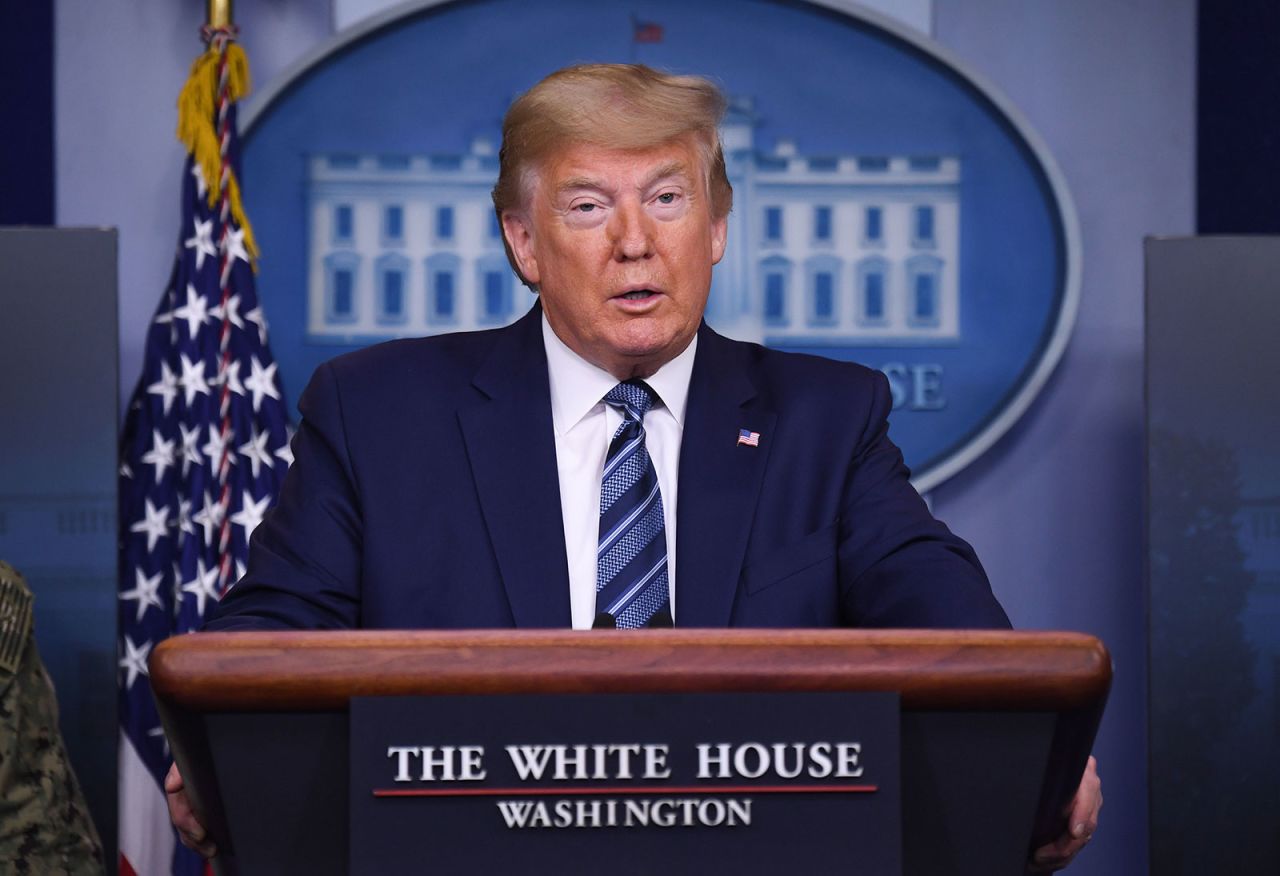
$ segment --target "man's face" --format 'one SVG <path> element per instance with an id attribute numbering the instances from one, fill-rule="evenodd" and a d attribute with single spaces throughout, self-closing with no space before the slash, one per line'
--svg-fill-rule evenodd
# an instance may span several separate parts
<path id="1" fill-rule="evenodd" d="M 698 328 L 710 288 L 712 266 L 722 258 L 726 240 L 726 219 L 712 217 L 710 197 L 698 150 L 692 141 L 683 139 L 648 150 L 627 151 L 577 144 L 557 154 L 535 175 L 523 210 L 504 213 L 503 226 L 523 276 L 537 287 L 551 328 L 574 352 L 622 380 L 650 375 L 685 349 Z"/>

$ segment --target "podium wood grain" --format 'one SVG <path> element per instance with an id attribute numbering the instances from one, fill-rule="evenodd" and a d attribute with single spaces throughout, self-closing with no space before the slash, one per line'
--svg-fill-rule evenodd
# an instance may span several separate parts
<path id="1" fill-rule="evenodd" d="M 349 697 L 448 694 L 744 691 L 899 690 L 904 709 L 1075 710 L 1105 698 L 1112 676 L 1110 655 L 1098 639 L 1078 633 L 905 630 L 674 630 L 640 631 L 383 631 L 210 633 L 172 638 L 158 645 L 150 660 L 151 683 L 158 696 L 179 707 L 199 711 L 344 709 Z"/>

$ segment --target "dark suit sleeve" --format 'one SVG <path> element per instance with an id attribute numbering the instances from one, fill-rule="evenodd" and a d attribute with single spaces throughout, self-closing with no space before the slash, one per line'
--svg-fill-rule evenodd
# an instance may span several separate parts
<path id="1" fill-rule="evenodd" d="M 911 484 L 901 452 L 888 437 L 888 416 L 892 401 L 886 377 L 874 371 L 872 403 L 845 480 L 838 548 L 842 610 L 846 624 L 863 627 L 949 628 L 1009 628 L 1009 619 L 992 593 L 988 579 L 973 549 L 933 516 Z"/>
<path id="2" fill-rule="evenodd" d="M 282 487 L 279 503 L 266 517 L 251 538 L 248 572 L 224 597 L 205 626 L 206 630 L 268 629 L 330 629 L 359 627 L 362 542 L 362 522 L 356 476 L 347 449 L 341 397 L 334 368 L 328 364 L 320 366 L 299 402 L 303 420 L 292 444 L 294 461 Z"/>

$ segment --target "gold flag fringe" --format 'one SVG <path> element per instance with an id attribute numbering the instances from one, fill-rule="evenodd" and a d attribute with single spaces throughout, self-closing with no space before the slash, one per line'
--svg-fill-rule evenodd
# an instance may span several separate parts
<path id="1" fill-rule="evenodd" d="M 218 96 L 218 69 L 221 53 L 212 46 L 193 63 L 190 75 L 178 98 L 178 119 L 177 136 L 200 166 L 208 188 L 208 202 L 211 209 L 217 205 L 222 167 L 218 135 L 215 126 Z M 240 46 L 232 42 L 226 46 L 228 100 L 237 101 L 250 91 L 250 78 L 247 57 Z M 258 251 L 251 227 L 243 210 L 238 183 L 233 169 L 229 169 L 227 191 L 232 216 L 244 235 L 244 243 L 251 258 L 256 260 Z"/>

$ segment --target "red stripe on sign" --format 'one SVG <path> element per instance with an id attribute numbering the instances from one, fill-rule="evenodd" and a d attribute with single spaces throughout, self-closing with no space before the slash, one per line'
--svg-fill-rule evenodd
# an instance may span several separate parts
<path id="1" fill-rule="evenodd" d="M 877 785 L 778 785 L 774 786 L 732 785 L 731 786 L 633 787 L 556 788 L 550 787 L 521 788 L 401 789 L 376 789 L 372 792 L 374 797 L 420 797 L 509 796 L 517 797 L 534 796 L 560 796 L 617 795 L 622 796 L 674 794 L 772 794 L 853 793 L 871 793 L 879 791 Z"/>

